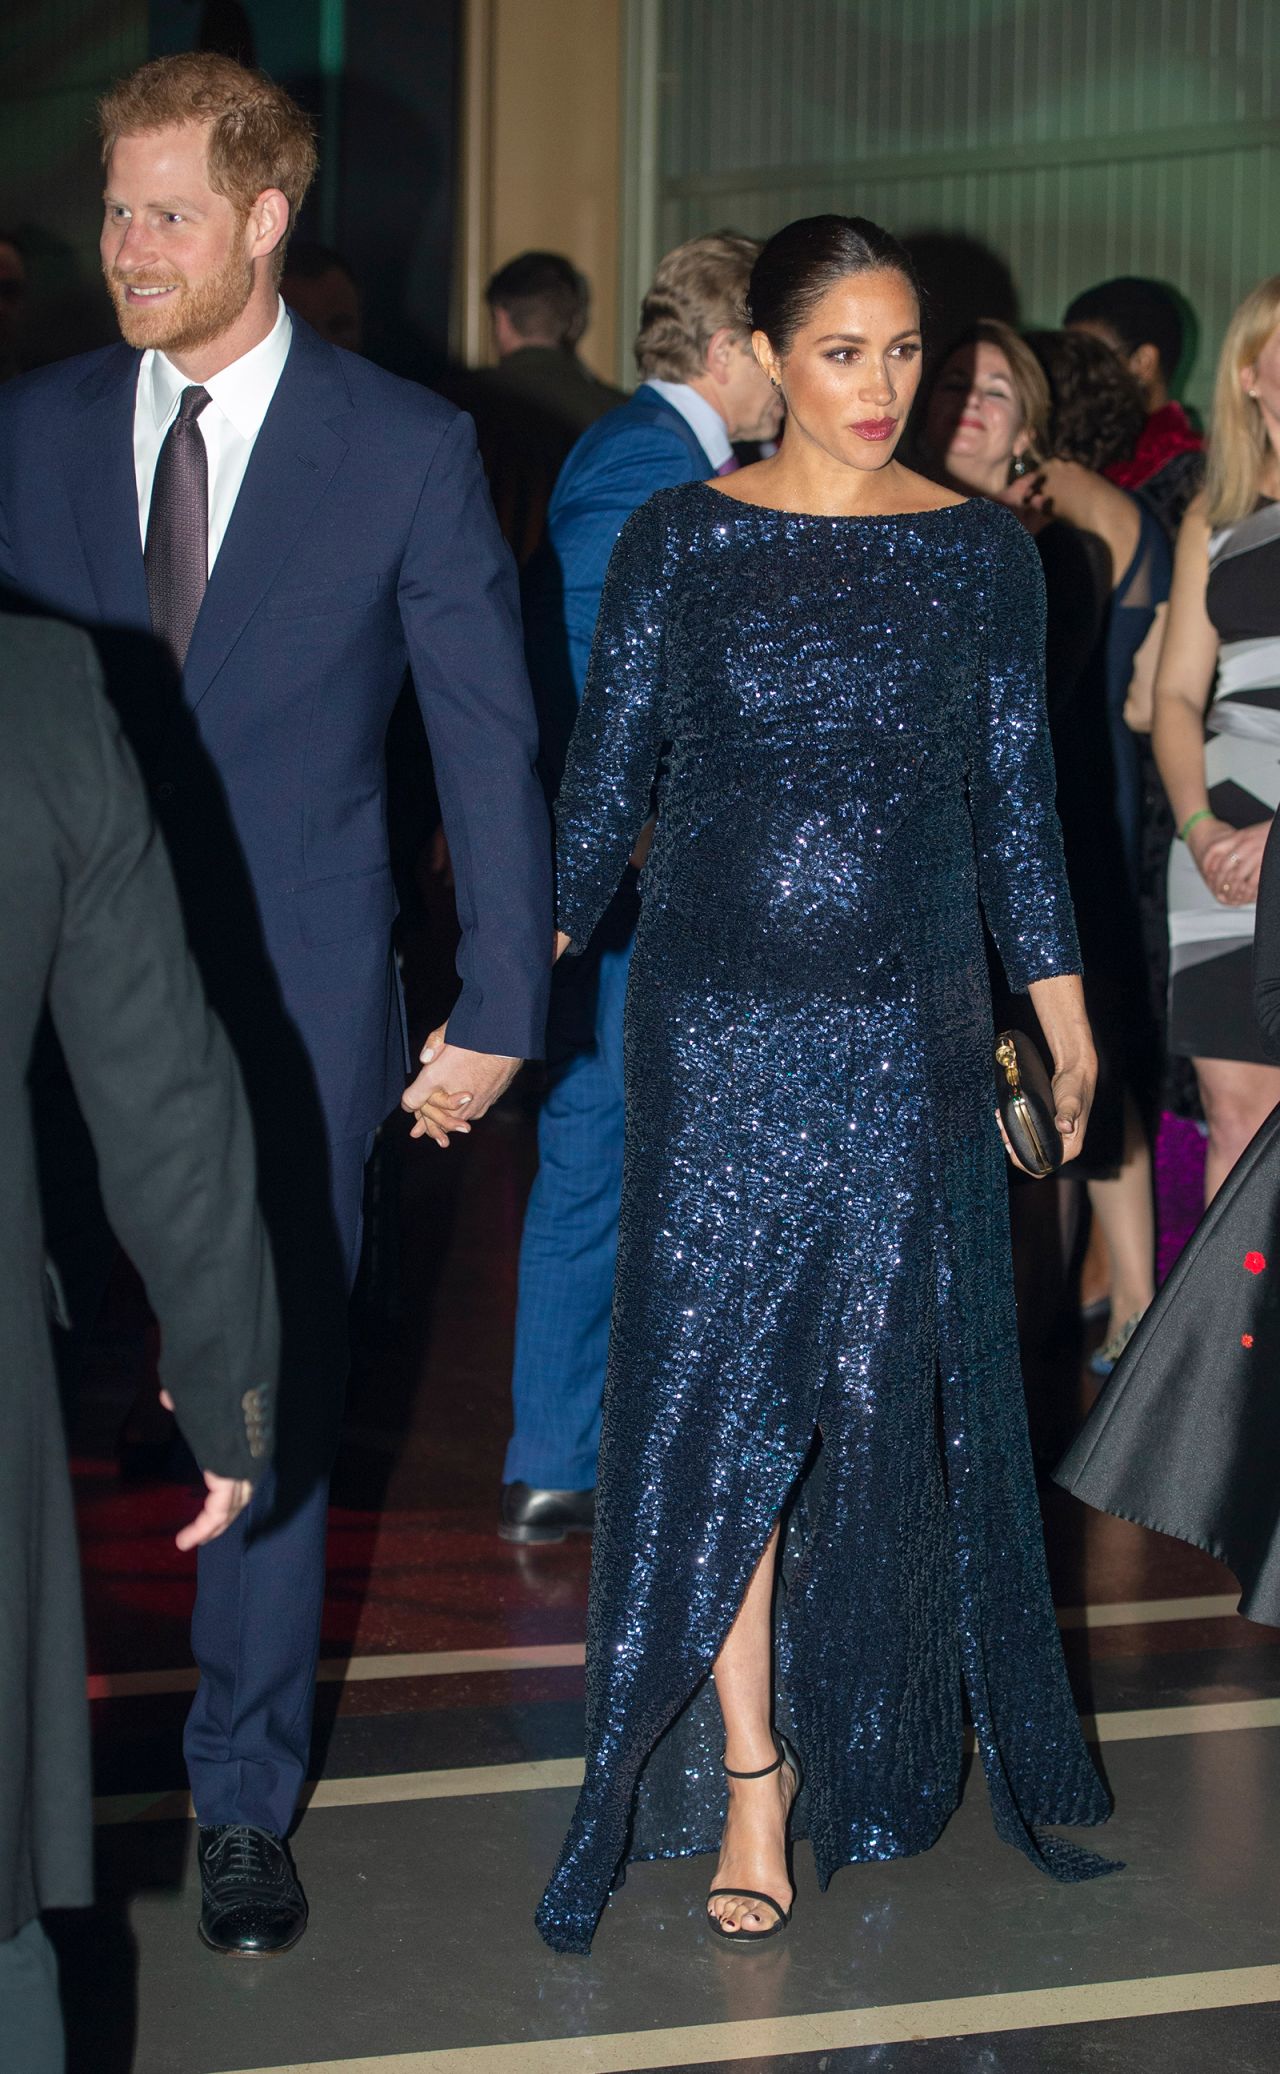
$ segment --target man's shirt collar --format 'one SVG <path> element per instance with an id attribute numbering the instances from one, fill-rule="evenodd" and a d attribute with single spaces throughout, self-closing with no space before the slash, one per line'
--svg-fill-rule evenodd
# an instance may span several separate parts
<path id="1" fill-rule="evenodd" d="M 279 299 L 276 321 L 267 337 L 202 385 L 227 421 L 244 440 L 253 441 L 260 430 L 288 356 L 293 331 L 287 307 Z M 151 348 L 144 354 L 140 374 L 141 393 L 146 399 L 158 433 L 164 431 L 175 415 L 181 395 L 191 383 L 162 352 Z"/>
<path id="2" fill-rule="evenodd" d="M 713 471 L 719 470 L 723 463 L 732 457 L 733 450 L 724 421 L 709 401 L 688 384 L 645 376 L 645 385 L 653 389 L 686 420 L 706 453 Z"/>

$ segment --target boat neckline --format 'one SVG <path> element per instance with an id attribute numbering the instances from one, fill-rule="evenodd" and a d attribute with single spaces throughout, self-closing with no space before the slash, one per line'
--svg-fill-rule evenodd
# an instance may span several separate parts
<path id="1" fill-rule="evenodd" d="M 802 519 L 823 520 L 834 523 L 885 523 L 901 520 L 912 520 L 963 511 L 981 500 L 973 496 L 962 499 L 953 504 L 920 508 L 904 512 L 831 514 L 794 511 L 779 507 L 757 505 L 745 499 L 740 499 L 704 480 L 699 480 L 695 486 L 725 504 L 764 515 Z"/>

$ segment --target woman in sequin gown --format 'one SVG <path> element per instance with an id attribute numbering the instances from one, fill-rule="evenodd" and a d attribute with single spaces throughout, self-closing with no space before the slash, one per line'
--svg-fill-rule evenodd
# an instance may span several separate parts
<path id="1" fill-rule="evenodd" d="M 557 810 L 560 931 L 583 946 L 614 890 L 659 784 L 628 1002 L 625 1176 L 588 1625 L 586 1780 L 537 1924 L 552 1947 L 583 1952 L 625 1860 L 713 1850 L 726 1823 L 725 1761 L 745 1770 L 768 1761 L 775 1720 L 792 1736 L 807 1773 L 793 1827 L 810 1835 L 821 1885 L 843 1864 L 927 1849 L 958 1803 L 966 1694 L 1000 1833 L 1059 1878 L 1088 1876 L 1104 1862 L 1037 1825 L 1102 1821 L 1109 1802 L 1085 1750 L 1066 1680 L 1047 1580 L 1019 1375 L 980 899 L 1015 984 L 1032 986 L 1056 1052 L 1059 1117 L 1079 1146 L 1092 1067 L 1042 707 L 1043 597 L 1035 551 L 1010 513 L 939 490 L 891 459 L 918 377 L 918 307 L 902 250 L 872 225 L 819 217 L 770 241 L 752 283 L 756 350 L 786 391 L 790 416 L 781 454 L 732 480 L 660 492 L 627 523 L 609 566 L 588 682 Z M 780 1893 L 778 1909 L 720 1906 L 721 1928 L 769 1929 L 791 1900 L 781 1873 L 790 1770 L 733 1795 L 721 1864 L 731 1886 Z M 751 1657 L 772 1592 L 775 1530 L 791 1505 L 770 1718 L 768 1658 Z M 765 1788 L 776 1830 L 771 1853 L 760 1841 Z"/>

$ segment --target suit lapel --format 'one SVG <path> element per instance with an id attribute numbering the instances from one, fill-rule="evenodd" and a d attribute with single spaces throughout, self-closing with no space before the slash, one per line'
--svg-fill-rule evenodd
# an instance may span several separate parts
<path id="1" fill-rule="evenodd" d="M 184 672 L 186 698 L 193 707 L 204 697 L 282 565 L 348 449 L 348 442 L 334 426 L 353 409 L 338 355 L 294 315 L 292 343 L 280 381 L 256 441 L 196 622 Z"/>
<path id="2" fill-rule="evenodd" d="M 133 451 L 133 416 L 140 354 L 120 345 L 84 380 L 79 392 L 81 407 L 70 419 L 63 460 L 75 523 L 103 624 L 149 628 L 150 612 L 141 547 Z"/>

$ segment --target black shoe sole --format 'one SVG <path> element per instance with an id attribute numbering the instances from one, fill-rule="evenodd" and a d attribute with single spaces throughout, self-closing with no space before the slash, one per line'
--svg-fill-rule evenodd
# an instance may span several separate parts
<path id="1" fill-rule="evenodd" d="M 283 1956 L 295 1948 L 305 1934 L 308 1925 L 305 1921 L 295 1935 L 286 1943 L 267 1950 L 259 1950 L 226 1946 L 213 1942 L 206 1933 L 202 1922 L 198 1922 L 197 1927 L 199 1939 L 204 1947 L 218 1957 L 243 1960 L 268 1960 Z"/>

